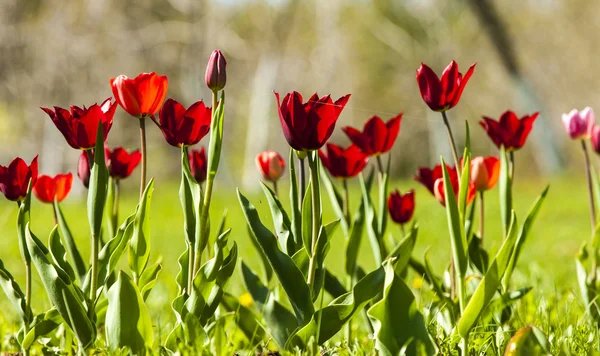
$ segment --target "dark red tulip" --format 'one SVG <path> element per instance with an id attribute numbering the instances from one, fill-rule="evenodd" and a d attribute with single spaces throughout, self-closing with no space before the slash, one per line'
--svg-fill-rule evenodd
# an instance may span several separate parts
<path id="1" fill-rule="evenodd" d="M 458 64 L 453 60 L 444 70 L 440 79 L 432 69 L 426 65 L 422 63 L 416 74 L 416 79 L 419 86 L 420 94 L 427 105 L 434 111 L 442 112 L 450 109 L 457 105 L 464 89 L 469 79 L 473 73 L 476 62 L 470 67 L 464 76 L 458 71 Z"/>
<path id="2" fill-rule="evenodd" d="M 346 149 L 340 148 L 342 147 L 329 143 L 326 145 L 327 149 L 327 154 L 324 153 L 323 150 L 319 150 L 319 156 L 323 164 L 333 177 L 343 178 L 347 178 L 355 176 L 361 172 L 367 164 L 368 156 L 362 152 L 356 145 L 352 145 Z"/>
<path id="3" fill-rule="evenodd" d="M 160 128 L 167 142 L 173 146 L 177 147 L 195 145 L 209 132 L 211 121 L 212 111 L 210 107 L 206 107 L 202 100 L 193 104 L 187 109 L 175 100 L 168 98 L 159 112 L 159 122 L 156 123 Z"/>
<path id="4" fill-rule="evenodd" d="M 116 179 L 123 179 L 129 177 L 135 168 L 137 167 L 141 160 L 141 154 L 139 150 L 136 150 L 129 153 L 122 147 L 117 147 L 112 150 L 105 148 L 105 155 L 110 176 Z"/>
<path id="5" fill-rule="evenodd" d="M 71 190 L 73 177 L 71 173 L 66 174 L 59 174 L 53 177 L 46 175 L 40 175 L 37 180 L 35 185 L 33 188 L 33 192 L 39 200 L 45 203 L 53 203 L 55 200 L 59 202 L 63 201 L 67 196 Z"/>
<path id="6" fill-rule="evenodd" d="M 211 54 L 209 58 L 206 70 L 205 77 L 205 81 L 207 86 L 214 92 L 220 91 L 225 87 L 226 81 L 226 65 L 227 63 L 223 55 L 220 50 L 214 50 Z"/>
<path id="7" fill-rule="evenodd" d="M 199 150 L 191 150 L 189 153 L 189 157 L 190 169 L 192 174 L 198 183 L 202 183 L 206 180 L 207 176 L 207 159 L 204 146 Z"/>
<path id="8" fill-rule="evenodd" d="M 401 194 L 397 189 L 391 193 L 388 198 L 388 209 L 391 217 L 393 221 L 399 224 L 404 224 L 411 220 L 414 212 L 415 206 L 415 194 L 414 190 L 410 190 L 407 194 Z"/>
<path id="9" fill-rule="evenodd" d="M 316 93 L 304 104 L 303 99 L 299 93 L 294 91 L 292 94 L 288 92 L 281 103 L 279 93 L 275 92 L 278 106 L 278 110 L 280 121 L 283 131 L 285 137 L 291 147 L 298 151 L 315 150 L 320 149 L 330 137 L 335 127 L 335 123 L 349 99 L 350 94 L 342 97 L 334 103 L 329 95 L 319 98 Z"/>
<path id="10" fill-rule="evenodd" d="M 35 156 L 28 167 L 24 160 L 18 157 L 13 160 L 8 167 L 2 166 L 0 164 L 0 192 L 2 192 L 8 200 L 15 201 L 23 200 L 27 195 L 28 186 L 30 181 L 32 186 L 35 185 L 38 175 L 38 156 Z"/>
<path id="11" fill-rule="evenodd" d="M 433 169 L 425 168 L 418 168 L 417 175 L 413 178 L 427 188 L 441 204 L 445 206 L 445 199 L 444 188 L 443 173 L 441 164 L 437 164 Z M 455 195 L 458 199 L 459 187 L 459 181 L 456 169 L 446 164 L 446 168 L 448 171 L 449 177 L 452 184 Z M 475 185 L 471 182 L 469 184 L 469 190 L 467 196 L 467 204 L 470 204 L 474 200 L 476 193 Z"/>
<path id="12" fill-rule="evenodd" d="M 532 128 L 534 122 L 538 116 L 539 112 L 536 112 L 531 115 L 526 115 L 519 119 L 513 111 L 506 111 L 501 115 L 500 119 L 496 121 L 489 117 L 483 116 L 483 121 L 480 121 L 480 125 L 485 129 L 488 135 L 495 145 L 499 148 L 503 145 L 507 151 L 513 151 L 522 148 Z"/>
<path id="13" fill-rule="evenodd" d="M 81 149 L 85 150 L 93 148 L 96 144 L 96 138 L 99 122 L 102 122 L 104 139 L 105 141 L 112 126 L 113 118 L 117 104 L 111 102 L 111 98 L 104 101 L 101 105 L 94 104 L 88 108 L 84 107 L 71 106 L 69 111 L 65 109 L 55 106 L 54 111 L 48 108 L 41 107 L 50 117 L 55 125 L 63 135 L 70 146 L 76 149 Z"/>
<path id="14" fill-rule="evenodd" d="M 370 156 L 378 155 L 389 151 L 392 147 L 399 132 L 402 115 L 401 113 L 384 124 L 382 119 L 377 116 L 372 116 L 366 123 L 362 132 L 349 126 L 344 127 L 343 130 L 352 142 L 354 144 L 359 147 L 362 152 Z"/>
<path id="15" fill-rule="evenodd" d="M 81 180 L 83 185 L 87 188 L 89 187 L 90 175 L 91 166 L 89 161 L 88 152 L 84 151 L 83 151 L 80 156 L 78 162 L 77 174 L 79 179 Z"/>
<path id="16" fill-rule="evenodd" d="M 285 162 L 282 156 L 278 153 L 274 151 L 264 151 L 256 156 L 256 163 L 257 167 L 265 180 L 274 182 L 278 180 L 283 175 L 285 167 Z"/>
<path id="17" fill-rule="evenodd" d="M 166 76 L 161 76 L 153 72 L 149 73 L 143 73 L 134 78 L 129 78 L 123 74 L 110 80 L 112 91 L 116 101 L 124 110 L 132 116 L 140 118 L 147 115 L 153 115 L 158 111 L 165 98 L 168 87 L 168 80 Z"/>

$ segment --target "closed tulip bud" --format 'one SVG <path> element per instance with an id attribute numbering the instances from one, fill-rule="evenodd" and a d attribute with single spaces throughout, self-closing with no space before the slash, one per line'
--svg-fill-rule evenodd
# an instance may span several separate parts
<path id="1" fill-rule="evenodd" d="M 256 163 L 257 167 L 265 180 L 271 181 L 273 182 L 278 180 L 283 175 L 285 167 L 285 162 L 282 156 L 278 153 L 274 151 L 266 151 L 261 153 L 256 156 Z"/>
<path id="2" fill-rule="evenodd" d="M 217 92 L 221 90 L 225 87 L 226 83 L 226 60 L 221 51 L 219 50 L 214 50 L 211 54 L 209 58 L 206 70 L 205 76 L 205 80 L 206 84 L 213 92 Z"/>
<path id="3" fill-rule="evenodd" d="M 477 191 L 483 191 L 491 189 L 495 186 L 498 180 L 500 168 L 500 162 L 498 158 L 491 156 L 486 158 L 486 157 L 479 156 L 471 159 L 471 181 Z"/>
<path id="4" fill-rule="evenodd" d="M 83 151 L 80 156 L 79 158 L 77 171 L 77 175 L 78 177 L 81 181 L 83 185 L 87 188 L 89 187 L 90 176 L 90 172 L 91 168 L 88 155 L 88 152 L 84 151 Z"/>
<path id="5" fill-rule="evenodd" d="M 415 194 L 414 190 L 410 190 L 408 193 L 402 194 L 397 190 L 395 190 L 389 195 L 388 200 L 388 210 L 393 221 L 399 224 L 404 224 L 408 222 L 412 217 L 414 212 L 415 206 Z"/>
<path id="6" fill-rule="evenodd" d="M 562 121 L 566 131 L 572 139 L 586 139 L 590 137 L 592 128 L 594 127 L 595 119 L 593 110 L 589 107 L 587 107 L 580 111 L 573 109 L 568 113 L 562 115 Z"/>
<path id="7" fill-rule="evenodd" d="M 189 158 L 190 168 L 192 174 L 198 183 L 202 183 L 206 180 L 207 176 L 207 159 L 205 149 L 203 146 L 200 150 L 191 150 L 189 154 Z"/>
<path id="8" fill-rule="evenodd" d="M 595 152 L 600 154 L 600 126 L 594 126 L 592 129 L 591 136 L 591 140 L 593 148 Z"/>

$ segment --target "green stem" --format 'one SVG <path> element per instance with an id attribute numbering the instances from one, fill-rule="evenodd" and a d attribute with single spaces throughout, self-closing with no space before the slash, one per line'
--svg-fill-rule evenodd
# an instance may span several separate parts
<path id="1" fill-rule="evenodd" d="M 91 320 L 94 316 L 95 310 L 94 306 L 96 298 L 97 287 L 98 267 L 99 238 L 99 237 L 93 234 L 92 239 L 91 253 L 92 257 L 91 270 L 90 295 L 91 305 L 88 311 L 88 313 Z"/>
<path id="2" fill-rule="evenodd" d="M 320 198 L 318 168 L 317 151 L 313 151 L 308 154 L 311 179 L 312 207 L 312 232 L 310 257 L 308 274 L 307 279 L 308 286 L 312 286 L 314 282 L 315 274 L 316 253 L 315 252 L 319 231 L 321 225 Z"/>
<path id="3" fill-rule="evenodd" d="M 459 162 L 460 162 L 458 157 L 456 145 L 450 125 L 448 121 L 447 116 L 445 111 L 441 112 L 443 119 L 443 121 L 446 127 L 449 140 L 451 144 L 451 147 L 455 165 L 458 175 L 459 179 L 461 175 L 461 168 L 459 164 Z"/>
<path id="4" fill-rule="evenodd" d="M 140 131 L 141 153 L 142 158 L 141 161 L 141 166 L 140 189 L 140 199 L 142 196 L 145 188 L 146 182 L 147 158 L 146 132 L 145 125 L 145 116 L 143 116 L 139 119 Z"/>
<path id="5" fill-rule="evenodd" d="M 591 233 L 591 243 L 592 251 L 590 281 L 594 282 L 596 278 L 597 260 L 597 252 L 594 245 L 595 245 L 596 217 L 595 204 L 594 200 L 593 187 L 591 171 L 591 166 L 589 158 L 589 153 L 586 145 L 585 140 L 581 140 L 582 147 L 584 154 L 584 159 L 586 174 L 588 190 L 589 204 L 590 213 Z"/>
<path id="6" fill-rule="evenodd" d="M 484 210 L 485 212 L 484 205 L 484 191 L 480 191 L 480 209 L 479 211 L 480 215 L 479 219 L 480 227 L 480 244 L 483 249 L 484 231 Z"/>
<path id="7" fill-rule="evenodd" d="M 350 217 L 349 204 L 350 206 L 349 199 L 349 191 L 348 186 L 347 179 L 343 179 L 342 181 L 344 194 L 343 201 L 343 213 L 347 223 L 350 224 Z"/>
<path id="8" fill-rule="evenodd" d="M 304 197 L 306 193 L 305 171 L 305 160 L 303 159 L 299 159 L 300 164 L 300 168 L 299 172 L 300 176 L 300 193 L 299 204 L 301 208 L 302 204 Z"/>
<path id="9" fill-rule="evenodd" d="M 115 231 L 114 230 L 115 235 L 118 225 L 119 202 L 120 194 L 120 180 L 118 179 L 114 179 L 113 188 L 114 186 L 113 204 L 111 217 L 112 221 L 112 225 Z"/>
<path id="10" fill-rule="evenodd" d="M 510 171 L 511 185 L 514 181 L 515 177 L 515 162 L 514 151 L 510 151 L 509 154 L 510 167 Z"/>
<path id="11" fill-rule="evenodd" d="M 469 352 L 468 354 L 469 340 L 469 336 L 467 335 L 466 337 L 462 338 L 461 343 L 462 341 L 462 346 L 461 355 L 466 356 L 468 356 Z"/>
<path id="12" fill-rule="evenodd" d="M 382 183 L 384 173 L 383 164 L 381 157 L 381 155 L 377 155 L 376 158 L 379 176 L 378 174 L 380 186 Z"/>
<path id="13" fill-rule="evenodd" d="M 190 243 L 189 245 L 188 272 L 187 291 L 188 295 L 190 295 L 192 291 L 194 276 L 195 272 L 196 258 L 196 244 L 194 244 Z"/>
<path id="14" fill-rule="evenodd" d="M 271 183 L 273 183 L 273 189 L 276 196 L 278 196 L 278 189 L 277 180 L 275 180 Z"/>

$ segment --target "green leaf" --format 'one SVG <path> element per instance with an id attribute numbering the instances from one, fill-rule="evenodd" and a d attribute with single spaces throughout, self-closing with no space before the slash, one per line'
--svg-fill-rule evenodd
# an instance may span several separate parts
<path id="1" fill-rule="evenodd" d="M 147 299 L 158 278 L 159 275 L 162 270 L 162 265 L 158 262 L 145 270 L 140 277 L 138 284 L 140 287 L 140 292 L 144 301 Z"/>
<path id="2" fill-rule="evenodd" d="M 302 220 L 300 208 L 299 198 L 298 187 L 295 164 L 294 150 L 290 149 L 289 159 L 290 193 L 291 217 L 292 235 L 294 238 L 295 247 L 294 249 L 294 253 L 301 248 L 303 244 L 302 239 Z"/>
<path id="3" fill-rule="evenodd" d="M 82 283 L 85 278 L 87 272 L 87 268 L 85 263 L 77 247 L 70 230 L 68 226 L 58 202 L 56 202 L 52 205 L 56 214 L 58 225 L 60 229 L 62 237 L 66 246 L 68 253 L 71 258 L 77 276 Z"/>
<path id="4" fill-rule="evenodd" d="M 386 261 L 384 265 L 385 273 L 385 280 L 383 288 L 383 298 L 372 306 L 367 313 L 373 325 L 375 341 L 375 347 L 381 355 L 399 355 L 403 349 L 403 355 L 421 355 L 419 346 L 424 346 L 427 355 L 433 355 L 435 350 L 427 331 L 423 315 L 419 311 L 414 296 L 409 288 L 402 279 L 397 276 L 392 263 Z"/>
<path id="5" fill-rule="evenodd" d="M 154 338 L 151 319 L 140 292 L 129 276 L 121 270 L 117 280 L 110 288 L 107 295 L 109 302 L 106 317 L 106 340 L 111 350 L 114 351 L 126 347 L 130 349 L 133 354 L 142 354 L 148 349 L 152 348 L 154 342 Z"/>
<path id="6" fill-rule="evenodd" d="M 66 258 L 66 251 L 60 240 L 60 237 L 57 231 L 56 225 L 52 230 L 50 234 L 49 241 L 49 250 L 52 257 L 53 262 L 59 267 L 62 272 L 67 274 L 68 278 L 73 281 L 75 280 L 75 275 L 73 269 L 67 261 Z"/>
<path id="7" fill-rule="evenodd" d="M 99 254 L 98 263 L 98 281 L 99 285 L 105 284 L 124 254 L 129 241 L 133 233 L 135 215 L 131 215 L 124 221 L 118 229 L 115 236 L 104 245 Z M 85 284 L 89 284 L 87 278 Z"/>
<path id="8" fill-rule="evenodd" d="M 505 148 L 502 145 L 500 152 L 500 158 L 501 164 L 499 182 L 500 201 L 501 217 L 502 219 L 504 236 L 507 236 L 510 223 L 512 207 L 512 179 L 510 176 L 510 166 Z"/>
<path id="9" fill-rule="evenodd" d="M 96 329 L 94 324 L 88 317 L 88 313 L 84 305 L 83 293 L 77 286 L 73 285 L 67 274 L 63 272 L 60 268 L 49 261 L 46 255 L 47 250 L 35 235 L 29 229 L 27 225 L 27 245 L 34 264 L 39 274 L 48 296 L 54 307 L 55 307 L 79 340 L 82 348 L 86 348 L 93 343 L 96 337 Z"/>
<path id="10" fill-rule="evenodd" d="M 591 306 L 590 301 L 594 298 L 590 298 L 590 294 L 592 294 L 593 290 L 588 289 L 588 277 L 587 270 L 585 264 L 588 258 L 587 246 L 587 242 L 584 242 L 580 248 L 576 258 L 576 269 L 578 284 L 583 302 L 586 307 L 586 310 L 590 310 Z"/>
<path id="11" fill-rule="evenodd" d="M 471 150 L 470 129 L 470 128 L 469 124 L 467 120 L 465 120 L 465 150 L 469 152 L 470 154 Z"/>
<path id="12" fill-rule="evenodd" d="M 305 250 L 309 255 L 313 255 L 312 247 L 311 243 L 312 243 L 312 198 L 311 194 L 312 188 L 312 183 L 310 180 L 306 188 L 305 195 L 303 199 L 301 214 L 302 218 L 302 239 Z"/>
<path id="13" fill-rule="evenodd" d="M 384 279 L 384 271 L 382 266 L 363 278 L 354 286 L 353 290 L 335 299 L 328 305 L 322 309 L 318 310 L 310 320 L 310 322 L 295 333 L 288 342 L 287 349 L 297 346 L 302 348 L 307 346 L 311 337 L 315 337 L 321 345 L 340 331 L 345 324 L 359 311 L 363 309 L 365 305 L 379 294 L 383 285 Z M 316 334 L 319 329 L 319 335 Z"/>
<path id="14" fill-rule="evenodd" d="M 99 122 L 96 138 L 96 145 L 94 151 L 94 160 L 91 168 L 87 204 L 89 222 L 92 236 L 99 237 L 102 229 L 102 223 L 107 196 L 109 176 L 105 161 L 104 144 L 104 140 L 102 122 Z"/>
<path id="15" fill-rule="evenodd" d="M 342 196 L 337 189 L 329 176 L 325 171 L 326 170 L 321 170 L 320 175 L 324 186 L 329 196 L 330 200 L 333 210 L 340 221 L 341 226 L 345 236 L 348 236 L 350 227 L 346 217 L 344 213 L 343 204 L 343 200 Z"/>
<path id="16" fill-rule="evenodd" d="M 210 141 L 208 151 L 208 162 L 207 173 L 208 175 L 207 180 L 209 179 L 213 180 L 217 172 L 220 159 L 223 136 L 224 111 L 225 99 L 225 95 L 224 91 L 221 91 L 221 96 L 216 109 L 212 108 L 213 112 L 210 130 Z"/>
<path id="17" fill-rule="evenodd" d="M 225 230 L 228 212 L 227 208 L 226 210 L 225 208 L 222 215 L 214 235 L 210 235 L 213 237 L 209 237 L 208 244 L 208 246 L 213 246 L 215 243 L 217 239 Z"/>
<path id="18" fill-rule="evenodd" d="M 263 326 L 259 322 L 253 311 L 249 308 L 239 303 L 237 299 L 232 295 L 226 292 L 223 296 L 221 304 L 224 308 L 226 310 L 234 313 L 236 324 L 249 341 L 249 349 L 253 349 L 255 345 L 261 342 L 267 338 L 266 332 Z M 292 314 L 293 321 L 296 321 Z"/>
<path id="19" fill-rule="evenodd" d="M 360 186 L 361 186 L 362 198 L 365 210 L 365 220 L 367 232 L 373 253 L 376 265 L 381 265 L 385 252 L 382 247 L 382 242 L 377 234 L 376 215 L 370 196 L 370 192 L 365 181 L 362 172 L 359 176 Z"/>
<path id="20" fill-rule="evenodd" d="M 179 195 L 184 217 L 184 231 L 187 243 L 193 246 L 196 239 L 197 209 L 199 202 L 194 200 L 193 189 L 198 189 L 197 184 L 194 180 L 189 178 L 191 175 L 187 147 L 182 147 L 181 159 L 182 173 Z"/>
<path id="21" fill-rule="evenodd" d="M 470 189 L 470 162 L 471 158 L 470 153 L 466 148 L 463 157 L 463 165 L 461 171 L 460 183 L 459 188 L 459 199 L 458 201 L 461 220 L 463 225 L 466 217 L 466 213 L 467 201 L 468 193 Z"/>
<path id="22" fill-rule="evenodd" d="M 522 248 L 539 212 L 549 190 L 549 186 L 547 186 L 536 200 L 527 215 L 519 232 L 516 243 L 510 257 L 506 273 L 503 278 L 502 283 L 504 290 L 508 289 L 510 279 L 518 261 Z"/>
<path id="23" fill-rule="evenodd" d="M 21 203 L 18 209 L 17 224 L 17 228 L 19 244 L 19 248 L 21 256 L 23 261 L 27 263 L 31 261 L 27 245 L 27 235 L 26 226 L 29 222 L 30 218 L 31 190 L 32 190 L 31 182 L 30 181 L 28 188 L 27 194 L 25 198 Z"/>
<path id="24" fill-rule="evenodd" d="M 129 251 L 128 256 L 129 266 L 133 274 L 135 282 L 143 272 L 148 262 L 150 250 L 150 230 L 149 232 L 150 209 L 152 196 L 154 189 L 154 179 L 152 178 L 148 183 L 144 191 L 137 208 L 135 218 L 133 224 L 133 233 L 129 243 Z"/>
<path id="25" fill-rule="evenodd" d="M 346 240 L 345 252 L 345 271 L 348 276 L 353 276 L 355 271 L 361 242 L 365 219 L 365 212 L 364 199 L 361 199 L 358 208 L 354 214 L 354 219 L 353 220 L 350 234 Z"/>
<path id="26" fill-rule="evenodd" d="M 194 248 L 188 244 L 186 246 L 186 250 L 180 255 L 178 259 L 179 271 L 176 277 L 176 282 L 178 286 L 178 295 L 182 295 L 187 288 L 188 279 L 188 275 L 189 255 L 190 248 Z"/>
<path id="27" fill-rule="evenodd" d="M 29 324 L 30 317 L 32 314 L 30 308 L 27 308 L 25 296 L 23 292 L 18 284 L 15 280 L 11 273 L 4 267 L 2 260 L 0 260 L 0 284 L 5 294 L 14 307 L 25 324 Z"/>
<path id="28" fill-rule="evenodd" d="M 277 241 L 275 237 L 262 223 L 255 208 L 238 189 L 238 197 L 248 225 L 278 278 L 291 303 L 300 324 L 307 322 L 314 312 L 309 286 L 305 282 L 303 274 L 294 263 L 291 257 L 284 253 L 279 249 Z"/>
<path id="29" fill-rule="evenodd" d="M 270 208 L 275 230 L 279 243 L 283 251 L 289 255 L 293 255 L 295 248 L 294 238 L 292 234 L 291 226 L 291 222 L 287 214 L 275 193 L 268 186 L 261 182 L 261 186 L 266 196 Z"/>
<path id="30" fill-rule="evenodd" d="M 456 200 L 449 175 L 444 161 L 442 157 L 441 164 L 443 169 L 444 187 L 448 225 L 450 234 L 452 251 L 453 257 L 456 264 L 457 277 L 460 279 L 464 279 L 468 265 L 467 256 L 467 244 Z"/>
<path id="31" fill-rule="evenodd" d="M 348 292 L 343 285 L 335 275 L 327 269 L 325 271 L 324 289 L 334 298 L 336 298 Z"/>
<path id="32" fill-rule="evenodd" d="M 398 275 L 401 275 L 408 266 L 412 255 L 413 250 L 415 246 L 418 232 L 418 225 L 414 224 L 406 236 L 403 238 L 389 255 L 387 259 L 395 259 L 395 270 Z"/>
<path id="33" fill-rule="evenodd" d="M 113 218 L 113 212 L 115 200 L 115 192 L 116 188 L 115 179 L 109 176 L 107 186 L 107 194 L 105 206 L 105 211 L 104 211 L 107 228 L 107 232 L 110 238 L 114 237 L 116 233 L 117 228 L 116 223 Z"/>
<path id="34" fill-rule="evenodd" d="M 248 225 L 248 233 L 250 240 L 254 246 L 259 256 L 261 264 L 263 276 L 268 284 L 271 280 L 273 275 L 273 270 L 267 258 L 259 244 L 257 239 L 252 232 L 250 227 Z"/>
<path id="35" fill-rule="evenodd" d="M 37 315 L 32 322 L 32 327 L 28 330 L 23 339 L 21 343 L 21 347 L 26 350 L 30 349 L 33 343 L 41 337 L 46 335 L 52 332 L 58 328 L 63 322 L 63 320 L 56 308 L 53 308 L 42 314 Z"/>
<path id="36" fill-rule="evenodd" d="M 386 170 L 383 175 L 381 183 L 379 187 L 379 202 L 377 218 L 377 233 L 380 240 L 383 239 L 387 225 L 387 219 L 388 215 L 387 210 L 387 197 L 389 182 L 389 175 L 391 164 L 391 151 L 388 155 Z"/>

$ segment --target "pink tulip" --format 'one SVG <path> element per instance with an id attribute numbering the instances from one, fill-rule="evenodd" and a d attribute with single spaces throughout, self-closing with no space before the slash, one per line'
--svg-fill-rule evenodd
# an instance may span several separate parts
<path id="1" fill-rule="evenodd" d="M 562 120 L 566 130 L 572 139 L 585 139 L 590 138 L 595 121 L 594 112 L 590 107 L 586 107 L 586 108 L 580 111 L 573 109 L 567 114 L 562 114 Z"/>
<path id="2" fill-rule="evenodd" d="M 600 126 L 593 126 L 591 134 L 591 138 L 592 146 L 595 152 L 600 154 Z"/>

